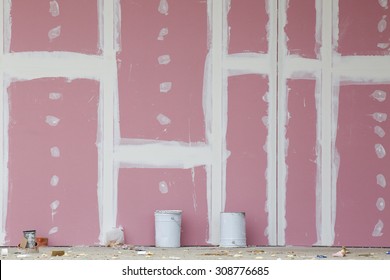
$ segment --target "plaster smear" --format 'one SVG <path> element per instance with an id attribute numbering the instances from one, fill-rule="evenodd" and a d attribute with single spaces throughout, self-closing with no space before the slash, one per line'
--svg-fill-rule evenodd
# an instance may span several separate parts
<path id="1" fill-rule="evenodd" d="M 380 102 L 384 102 L 385 101 L 387 97 L 387 93 L 385 91 L 379 90 L 375 90 L 371 95 L 373 98 Z"/>
<path id="2" fill-rule="evenodd" d="M 386 156 L 386 151 L 382 144 L 375 144 L 375 150 L 378 158 L 382 159 L 383 158 Z"/>
<path id="3" fill-rule="evenodd" d="M 379 5 L 383 8 L 388 9 L 388 0 L 378 0 Z"/>
<path id="4" fill-rule="evenodd" d="M 52 16 L 55 17 L 59 16 L 60 12 L 59 5 L 57 1 L 50 1 L 50 7 L 49 11 Z"/>
<path id="5" fill-rule="evenodd" d="M 54 218 L 55 213 L 56 215 L 56 210 L 57 210 L 60 204 L 61 203 L 57 200 L 53 201 L 50 205 L 50 207 L 52 211 L 52 221 Z"/>
<path id="6" fill-rule="evenodd" d="M 385 113 L 381 113 L 377 112 L 373 114 L 372 115 L 372 116 L 374 119 L 375 120 L 378 122 L 383 122 L 387 120 L 387 114 Z"/>
<path id="7" fill-rule="evenodd" d="M 60 119 L 54 116 L 49 115 L 47 116 L 46 117 L 46 123 L 51 126 L 53 126 L 53 127 L 58 125 L 60 121 Z"/>
<path id="8" fill-rule="evenodd" d="M 58 26 L 54 28 L 50 30 L 49 29 L 48 35 L 50 42 L 59 37 L 61 32 L 61 26 Z"/>
<path id="9" fill-rule="evenodd" d="M 163 114 L 159 114 L 157 117 L 158 122 L 162 125 L 169 125 L 171 122 L 170 118 Z"/>
<path id="10" fill-rule="evenodd" d="M 51 178 L 50 183 L 51 187 L 52 185 L 53 187 L 58 185 L 59 181 L 59 177 L 55 175 L 54 174 Z"/>
<path id="11" fill-rule="evenodd" d="M 50 94 L 49 92 L 49 99 L 52 100 L 58 100 L 62 98 L 62 94 L 60 93 L 55 92 L 51 92 Z"/>
<path id="12" fill-rule="evenodd" d="M 379 198 L 378 199 L 376 205 L 378 210 L 381 211 L 383 211 L 385 208 L 385 200 L 381 197 Z"/>
<path id="13" fill-rule="evenodd" d="M 384 130 L 379 126 L 375 126 L 374 129 L 375 135 L 376 133 L 379 137 L 383 138 L 386 134 Z"/>
<path id="14" fill-rule="evenodd" d="M 376 176 L 377 184 L 383 188 L 387 187 L 385 186 L 387 185 L 385 176 L 383 174 L 379 174 Z"/>
<path id="15" fill-rule="evenodd" d="M 167 93 L 171 90 L 172 86 L 172 82 L 164 82 L 160 84 L 160 92 L 163 93 Z"/>
<path id="16" fill-rule="evenodd" d="M 381 20 L 378 23 L 378 31 L 381 33 L 385 31 L 387 27 L 387 25 L 386 16 L 383 16 Z"/>
<path id="17" fill-rule="evenodd" d="M 59 229 L 58 227 L 52 227 L 49 231 L 48 235 L 49 233 L 49 235 L 57 233 Z"/>
<path id="18" fill-rule="evenodd" d="M 383 224 L 382 220 L 379 220 L 375 226 L 373 231 L 372 234 L 373 237 L 379 237 L 383 235 L 382 231 L 384 226 L 384 222 Z"/>
<path id="19" fill-rule="evenodd" d="M 387 49 L 390 45 L 390 43 L 379 43 L 378 42 L 377 47 L 383 49 Z"/>
<path id="20" fill-rule="evenodd" d="M 167 36 L 169 31 L 168 28 L 162 28 L 160 31 L 158 36 L 157 39 L 161 41 L 164 40 L 164 37 Z"/>
<path id="21" fill-rule="evenodd" d="M 56 158 L 60 157 L 60 149 L 56 146 L 55 146 L 50 149 L 51 155 L 52 157 Z"/>
<path id="22" fill-rule="evenodd" d="M 166 65 L 170 63 L 171 61 L 170 55 L 162 55 L 158 57 L 158 63 L 161 65 Z"/>
<path id="23" fill-rule="evenodd" d="M 160 1 L 158 9 L 159 13 L 163 14 L 164 15 L 168 15 L 169 8 L 168 1 L 166 0 L 160 0 Z"/>
<path id="24" fill-rule="evenodd" d="M 169 190 L 168 185 L 166 181 L 161 181 L 159 184 L 159 191 L 163 194 L 164 194 L 168 193 Z"/>

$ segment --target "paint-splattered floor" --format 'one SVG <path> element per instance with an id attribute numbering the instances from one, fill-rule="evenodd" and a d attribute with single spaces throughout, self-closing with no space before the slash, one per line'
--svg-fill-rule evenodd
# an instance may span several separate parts
<path id="1" fill-rule="evenodd" d="M 320 260 L 390 260 L 390 248 L 347 248 L 347 254 L 343 257 L 338 257 L 332 256 L 342 248 L 328 247 L 257 247 L 235 248 L 205 247 L 158 248 L 154 247 L 130 246 L 125 245 L 114 247 L 40 247 L 38 252 L 27 252 L 19 248 L 11 247 L 12 248 L 2 247 L 2 249 L 8 249 L 7 256 L 1 256 L 2 260 L 32 259 L 41 260 L 58 260 L 62 259 L 71 260 L 147 260 L 149 259 L 160 260 L 164 259 L 169 260 L 206 260 L 210 259 L 217 260 L 279 260 L 312 260 L 316 259 Z M 53 251 L 58 252 L 64 251 L 64 255 L 60 256 L 52 256 Z"/>

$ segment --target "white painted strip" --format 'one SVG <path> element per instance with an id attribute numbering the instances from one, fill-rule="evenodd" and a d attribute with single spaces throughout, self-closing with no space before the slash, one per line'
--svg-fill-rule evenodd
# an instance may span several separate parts
<path id="1" fill-rule="evenodd" d="M 115 148 L 114 153 L 115 161 L 119 163 L 121 168 L 127 167 L 130 168 L 180 168 L 189 169 L 197 166 L 210 165 L 212 162 L 212 150 L 210 146 L 203 143 L 189 143 L 173 141 L 143 141 L 139 143 L 132 142 L 128 139 L 127 144 L 122 144 L 116 147 Z"/>
<path id="2" fill-rule="evenodd" d="M 286 46 L 287 39 L 286 34 L 284 29 L 287 22 L 287 14 L 288 0 L 279 0 L 278 15 L 279 20 L 278 27 L 278 70 L 279 74 L 278 79 L 278 144 L 278 157 L 277 202 L 277 245 L 281 246 L 285 246 L 285 230 L 287 225 L 286 218 L 286 190 L 287 174 L 288 168 L 286 162 L 286 158 L 288 146 L 288 140 L 286 137 L 286 126 L 288 121 L 287 94 L 286 78 L 284 69 L 287 53 L 287 44 Z"/>
<path id="3" fill-rule="evenodd" d="M 321 51 L 322 71 L 321 86 L 322 84 L 321 95 L 321 119 L 319 120 L 321 124 L 321 209 L 321 238 L 320 245 L 325 246 L 329 246 L 333 245 L 334 237 L 334 228 L 332 225 L 332 204 L 337 202 L 332 201 L 332 191 L 331 187 L 332 181 L 332 88 L 332 66 L 333 50 L 332 45 L 333 31 L 332 27 L 333 23 L 332 8 L 332 1 L 322 1 L 322 44 Z"/>
<path id="4" fill-rule="evenodd" d="M 300 57 L 295 55 L 289 55 L 285 57 L 283 70 L 286 78 L 304 79 L 308 78 L 309 79 L 314 79 L 318 76 L 321 71 L 321 63 L 319 60 Z"/>
<path id="5" fill-rule="evenodd" d="M 70 52 L 22 52 L 18 53 L 9 53 L 3 56 L 3 66 L 8 76 L 22 80 L 27 80 L 48 77 L 67 77 L 71 79 L 80 78 L 99 79 L 104 73 L 106 65 L 102 57 L 93 55 L 88 55 Z"/>
<path id="6" fill-rule="evenodd" d="M 104 13 L 103 25 L 104 35 L 103 43 L 104 41 L 103 52 L 104 64 L 102 70 L 101 88 L 99 110 L 99 121 L 97 143 L 99 154 L 99 177 L 98 182 L 103 185 L 98 185 L 99 200 L 100 234 L 99 239 L 101 244 L 105 244 L 105 233 L 116 226 L 117 208 L 117 191 L 116 178 L 114 178 L 114 157 L 113 153 L 114 145 L 114 94 L 117 93 L 117 75 L 116 56 L 114 40 L 114 21 L 115 15 L 118 11 L 113 8 L 118 6 L 109 0 L 104 0 L 104 11 L 99 11 Z"/>
<path id="7" fill-rule="evenodd" d="M 339 56 L 335 56 L 334 65 L 334 74 L 339 76 L 340 80 L 353 83 L 353 82 L 364 83 L 390 83 L 390 77 L 389 73 L 390 69 L 390 56 L 341 56 L 337 55 Z"/>
<path id="8" fill-rule="evenodd" d="M 225 10 L 230 1 L 216 1 L 208 0 L 208 10 L 211 30 L 209 32 L 210 36 L 209 40 L 210 44 L 210 56 L 208 60 L 211 76 L 208 81 L 210 90 L 210 98 L 212 95 L 211 110 L 211 114 L 207 115 L 206 122 L 210 123 L 211 132 L 208 136 L 207 141 L 211 146 L 212 150 L 212 156 L 211 175 L 209 172 L 207 177 L 211 178 L 210 185 L 208 185 L 208 192 L 209 212 L 209 238 L 208 243 L 216 245 L 219 244 L 220 228 L 220 213 L 224 208 L 224 187 L 223 183 L 224 179 L 224 165 L 222 160 L 223 156 L 223 134 L 222 130 L 223 122 L 223 107 L 222 103 L 223 95 L 223 81 L 224 77 L 223 72 L 223 58 L 224 39 L 228 35 L 224 33 L 227 31 Z"/>
<path id="9" fill-rule="evenodd" d="M 231 54 L 226 56 L 224 63 L 224 67 L 228 72 L 230 76 L 236 75 L 251 74 L 270 74 L 270 63 L 269 55 L 264 54 L 252 53 L 240 53 L 238 54 Z"/>
<path id="10" fill-rule="evenodd" d="M 6 223 L 8 203 L 8 118 L 9 120 L 8 111 L 9 113 L 8 103 L 7 86 L 4 80 L 4 65 L 5 39 L 8 27 L 7 22 L 7 13 L 8 11 L 5 6 L 7 1 L 0 1 L 0 15 L 4 15 L 4 20 L 0 20 L 0 110 L 1 108 L 0 117 L 0 132 L 2 135 L 0 138 L 0 197 L 1 195 L 0 204 L 0 246 L 5 245 L 6 231 Z"/>
<path id="11" fill-rule="evenodd" d="M 273 0 L 268 0 L 266 3 L 266 9 L 269 17 L 268 42 L 269 53 L 267 57 L 270 60 L 266 63 L 270 66 L 269 73 L 268 107 L 268 133 L 266 142 L 267 158 L 267 168 L 266 172 L 267 188 L 266 186 L 267 193 L 266 210 L 268 213 L 268 225 L 266 231 L 268 239 L 268 244 L 272 246 L 277 246 L 277 165 L 277 79 L 278 75 L 277 60 L 277 19 L 278 17 L 277 2 Z"/>
<path id="12" fill-rule="evenodd" d="M 11 21 L 11 12 L 12 0 L 3 0 L 3 10 L 1 14 L 2 15 L 4 16 L 4 19 L 2 23 L 1 23 L 3 27 L 1 31 L 0 32 L 5 32 L 0 34 L 4 35 L 2 37 L 3 42 L 1 47 L 2 49 L 2 54 L 5 54 L 10 52 L 11 29 L 12 22 Z"/>

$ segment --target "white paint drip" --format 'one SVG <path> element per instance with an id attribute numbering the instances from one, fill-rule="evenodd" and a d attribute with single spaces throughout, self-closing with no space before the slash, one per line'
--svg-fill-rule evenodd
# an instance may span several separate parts
<path id="1" fill-rule="evenodd" d="M 59 177 L 55 175 L 54 174 L 51 178 L 50 183 L 51 187 L 52 185 L 53 187 L 58 185 L 59 181 Z"/>
<path id="2" fill-rule="evenodd" d="M 161 181 L 159 184 L 159 191 L 163 194 L 164 194 L 168 193 L 169 190 L 168 185 L 166 181 Z"/>
<path id="3" fill-rule="evenodd" d="M 375 112 L 377 113 L 372 114 L 372 116 L 376 121 L 381 123 L 382 122 L 386 121 L 387 119 L 387 114 L 385 113 Z"/>
<path id="4" fill-rule="evenodd" d="M 387 25 L 386 16 L 383 16 L 381 20 L 378 23 L 378 31 L 381 33 L 385 31 L 387 27 Z"/>
<path id="5" fill-rule="evenodd" d="M 61 32 L 61 26 L 56 26 L 58 27 L 52 28 L 53 29 L 49 30 L 48 35 L 50 42 L 59 37 Z"/>
<path id="6" fill-rule="evenodd" d="M 382 144 L 375 144 L 375 150 L 378 158 L 382 159 L 383 158 L 386 156 L 386 151 Z"/>
<path id="7" fill-rule="evenodd" d="M 162 82 L 164 83 L 160 83 L 160 92 L 163 93 L 168 93 L 172 88 L 172 82 Z"/>
<path id="8" fill-rule="evenodd" d="M 379 137 L 383 138 L 386 134 L 383 128 L 379 126 L 375 126 L 374 129 L 375 135 L 376 133 Z"/>
<path id="9" fill-rule="evenodd" d="M 62 98 L 62 94 L 60 93 L 55 92 L 51 92 L 50 94 L 49 92 L 49 99 L 52 100 L 58 100 Z"/>
<path id="10" fill-rule="evenodd" d="M 163 114 L 159 114 L 156 118 L 158 122 L 162 125 L 169 125 L 171 122 L 170 118 Z"/>
<path id="11" fill-rule="evenodd" d="M 385 202 L 384 198 L 380 197 L 380 199 L 379 197 L 376 203 L 377 208 L 379 211 L 383 211 L 385 208 Z"/>
<path id="12" fill-rule="evenodd" d="M 382 220 L 378 220 L 377 224 L 376 224 L 372 233 L 372 236 L 375 237 L 379 237 L 383 235 L 382 231 L 384 226 L 384 222 L 383 224 Z"/>
<path id="13" fill-rule="evenodd" d="M 52 157 L 56 158 L 60 157 L 60 149 L 56 146 L 55 146 L 50 149 L 51 155 Z"/>
<path id="14" fill-rule="evenodd" d="M 388 9 L 388 0 L 378 0 L 379 5 L 383 8 Z"/>
<path id="15" fill-rule="evenodd" d="M 170 55 L 162 55 L 158 57 L 158 63 L 161 65 L 166 65 L 170 63 L 171 61 Z"/>
<path id="16" fill-rule="evenodd" d="M 385 186 L 387 185 L 385 176 L 383 174 L 379 174 L 376 176 L 377 184 L 383 188 L 387 187 Z"/>
<path id="17" fill-rule="evenodd" d="M 53 126 L 53 127 L 58 125 L 60 121 L 60 119 L 54 116 L 49 115 L 47 116 L 46 117 L 46 123 L 51 126 Z"/>
<path id="18" fill-rule="evenodd" d="M 49 11 L 52 16 L 55 17 L 59 16 L 60 12 L 59 6 L 58 2 L 54 0 L 55 1 L 50 1 L 50 7 Z"/>
<path id="19" fill-rule="evenodd" d="M 163 38 L 167 36 L 169 31 L 168 28 L 162 28 L 159 33 L 158 38 L 157 36 L 157 40 L 160 40 L 161 41 L 165 39 Z"/>
<path id="20" fill-rule="evenodd" d="M 51 235 L 57 233 L 59 229 L 58 227 L 52 227 L 49 231 L 49 233 L 47 234 Z"/>
<path id="21" fill-rule="evenodd" d="M 159 12 L 164 15 L 168 15 L 169 5 L 168 6 L 168 1 L 166 0 L 160 0 L 159 6 L 158 9 Z"/>
<path id="22" fill-rule="evenodd" d="M 382 90 L 375 90 L 371 95 L 373 98 L 380 102 L 384 102 L 386 100 L 387 96 L 387 92 L 386 92 Z"/>

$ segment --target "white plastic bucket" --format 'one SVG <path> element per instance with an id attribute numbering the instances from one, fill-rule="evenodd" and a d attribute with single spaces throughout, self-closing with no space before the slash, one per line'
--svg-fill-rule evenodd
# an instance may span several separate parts
<path id="1" fill-rule="evenodd" d="M 246 247 L 246 234 L 245 213 L 243 212 L 222 212 L 220 216 L 220 247 Z"/>
<path id="2" fill-rule="evenodd" d="M 181 227 L 181 218 L 182 210 L 155 210 L 155 247 L 180 247 Z"/>

